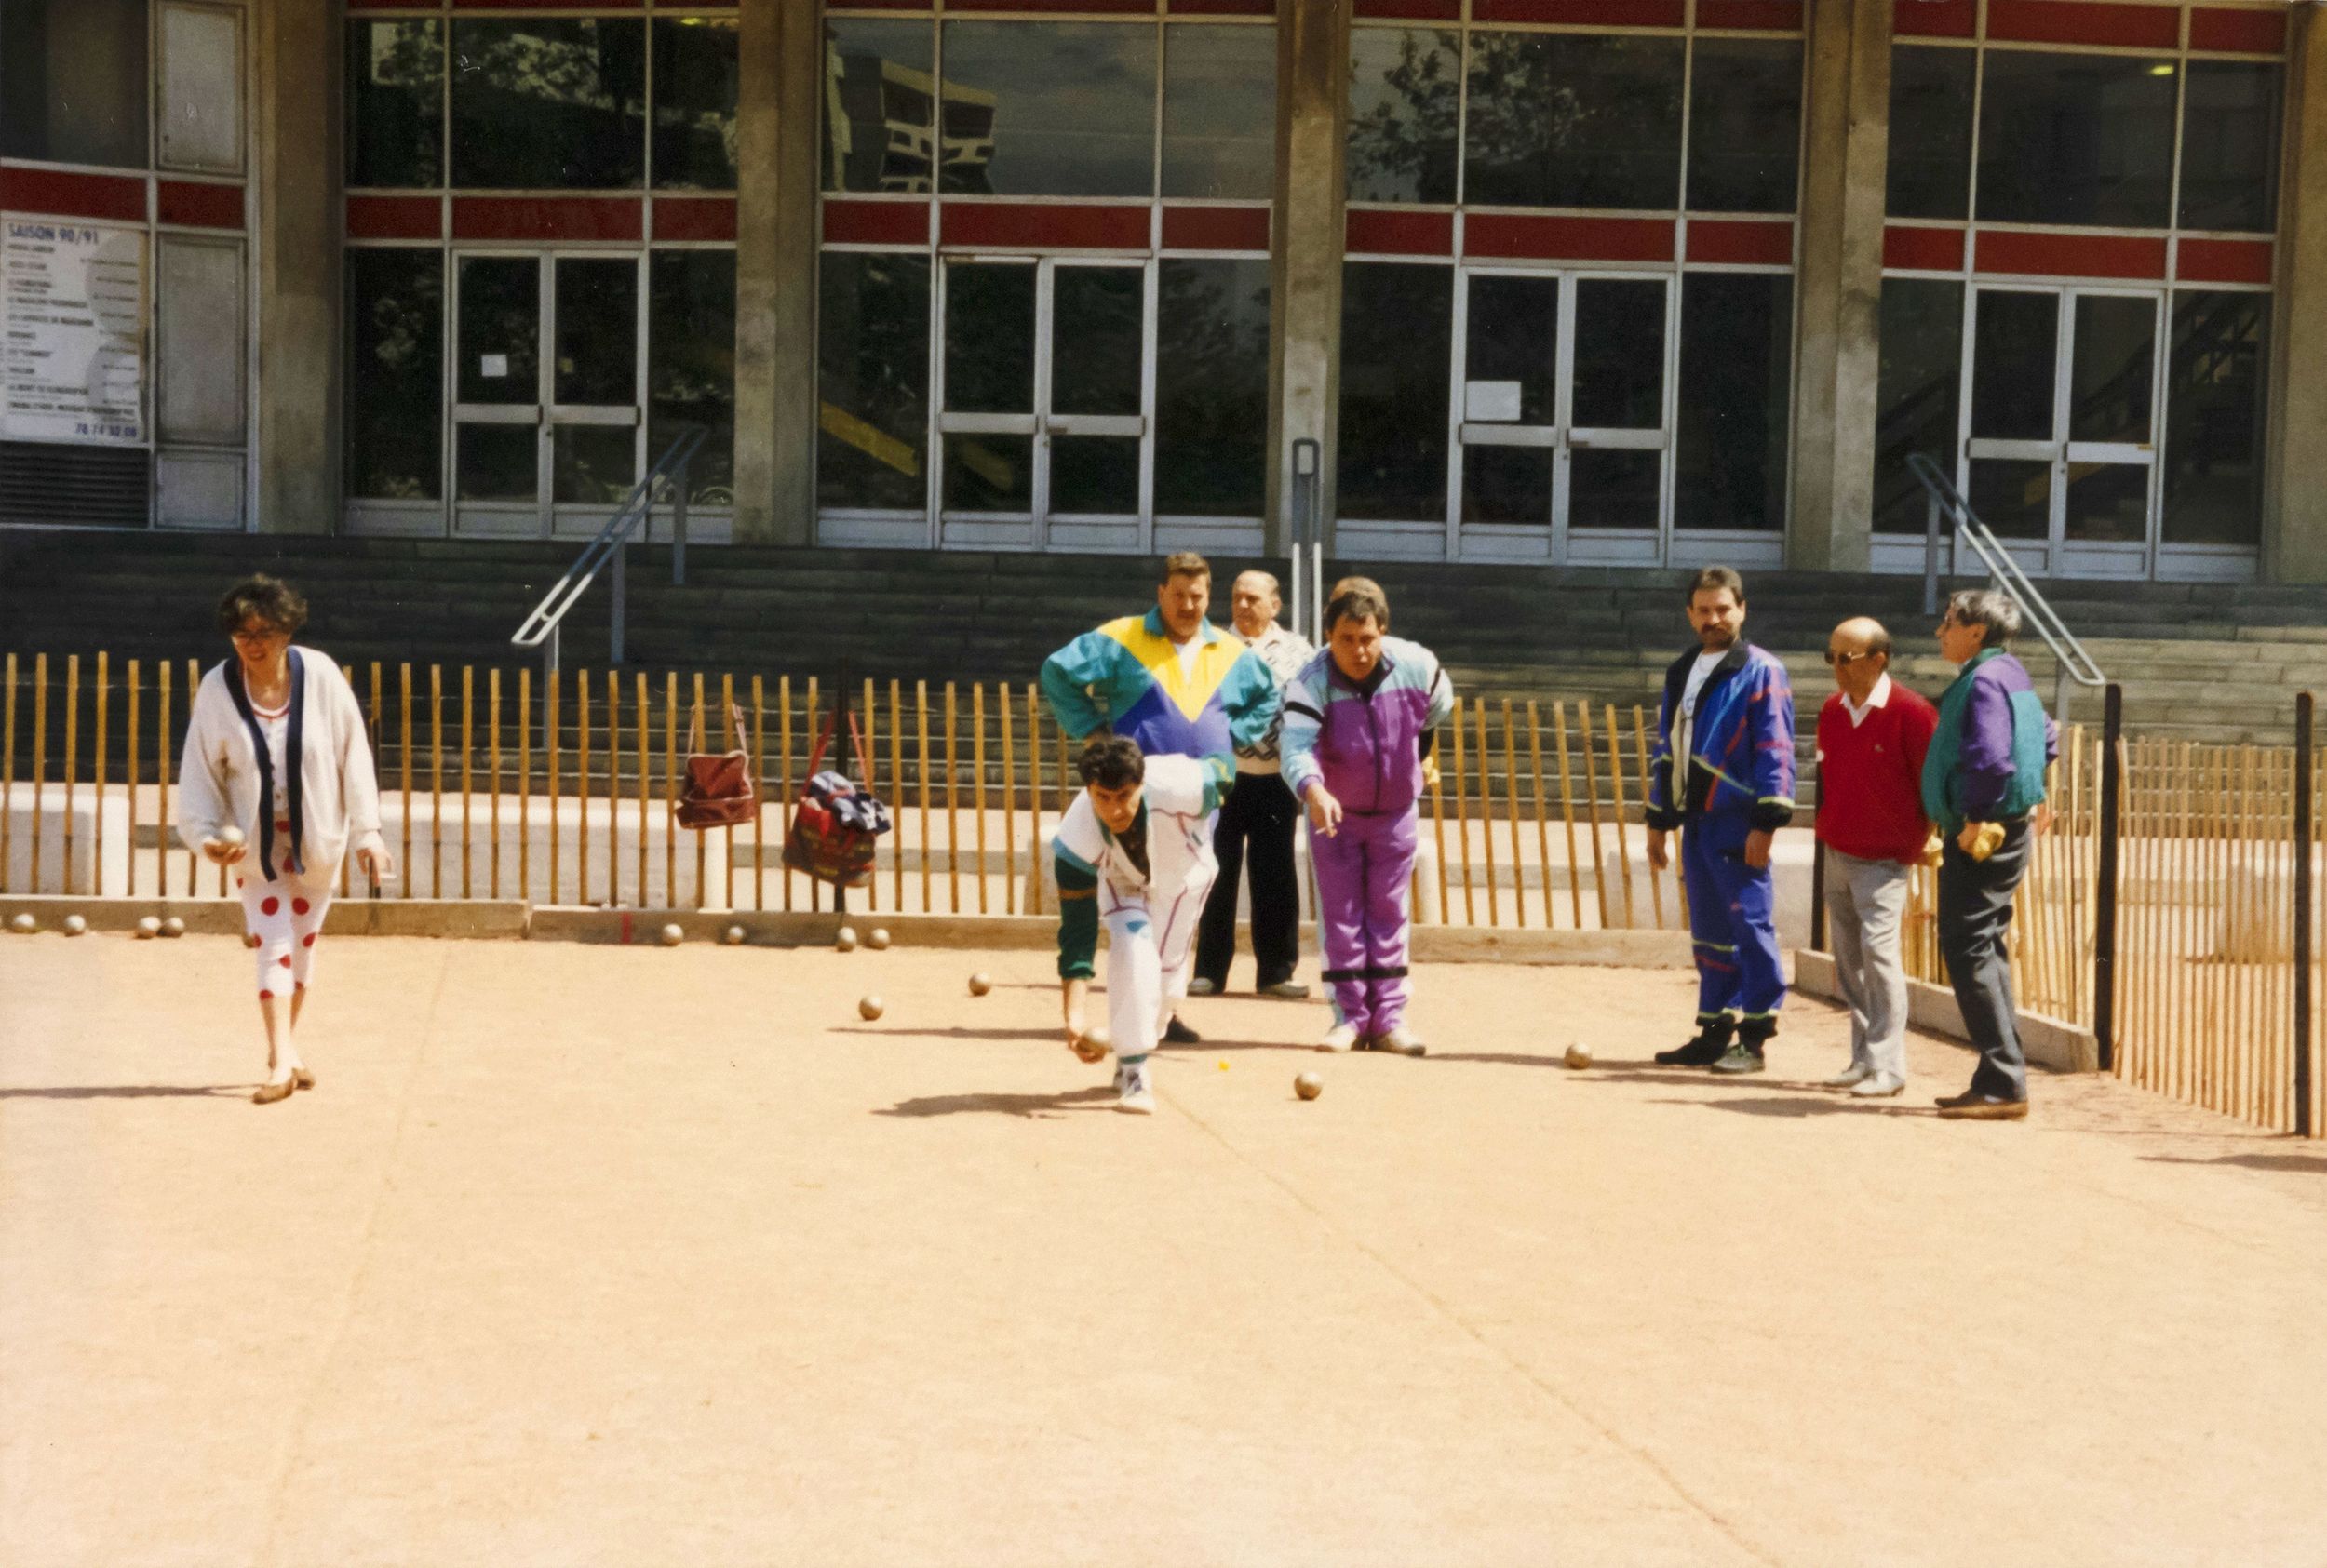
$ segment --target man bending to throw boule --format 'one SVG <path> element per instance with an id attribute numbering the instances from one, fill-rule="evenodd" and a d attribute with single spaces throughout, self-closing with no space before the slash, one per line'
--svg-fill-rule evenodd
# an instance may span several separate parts
<path id="1" fill-rule="evenodd" d="M 1055 866 L 1060 900 L 1059 960 L 1067 1043 L 1084 1062 L 1097 1062 L 1109 1050 L 1088 1025 L 1087 998 L 1101 921 L 1108 927 L 1110 946 L 1107 990 L 1119 1110 L 1139 1115 L 1154 1111 L 1148 1061 L 1189 984 L 1191 944 L 1217 871 L 1208 822 L 1235 778 L 1230 757 L 1146 757 L 1128 736 L 1096 736 L 1082 749 L 1076 767 L 1084 787 L 1068 810 L 1055 838 Z"/>

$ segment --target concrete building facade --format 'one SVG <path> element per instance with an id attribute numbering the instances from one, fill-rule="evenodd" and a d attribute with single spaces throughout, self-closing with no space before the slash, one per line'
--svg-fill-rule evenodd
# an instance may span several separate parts
<path id="1" fill-rule="evenodd" d="M 705 432 L 685 478 L 698 536 L 763 543 L 1057 551 L 1282 550 L 1294 442 L 1319 441 L 1330 543 L 1348 559 L 1920 570 L 1925 506 L 1905 460 L 1928 453 L 2038 575 L 2327 582 L 2327 38 L 2315 4 L 2054 0 L 750 0 L 511 6 L 507 0 L 0 0 L 0 526 L 214 529 L 487 538 L 587 535 L 686 432 Z"/>

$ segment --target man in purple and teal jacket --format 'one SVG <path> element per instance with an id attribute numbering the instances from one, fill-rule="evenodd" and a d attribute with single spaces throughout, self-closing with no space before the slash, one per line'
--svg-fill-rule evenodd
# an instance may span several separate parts
<path id="1" fill-rule="evenodd" d="M 1325 646 L 1286 687 L 1279 751 L 1285 781 L 1308 811 L 1324 970 L 1337 1015 L 1320 1048 L 1337 1052 L 1358 1048 L 1420 1056 L 1423 1044 L 1406 1026 L 1410 887 L 1418 843 L 1419 801 L 1425 785 L 1431 736 L 1453 707 L 1451 686 L 1433 654 L 1416 643 L 1385 636 L 1390 619 L 1385 595 L 1368 579 L 1350 579 L 1338 584 L 1325 611 Z"/>
<path id="2" fill-rule="evenodd" d="M 1786 670 L 1771 654 L 1742 640 L 1746 604 L 1742 578 L 1728 567 L 1709 567 L 1691 579 L 1687 607 L 1700 647 L 1675 660 L 1666 673 L 1647 801 L 1649 860 L 1661 871 L 1668 863 L 1667 835 L 1677 829 L 1693 951 L 1700 980 L 1698 1034 L 1680 1047 L 1655 1054 L 1659 1065 L 1705 1066 L 1721 1073 L 1761 1072 L 1766 1042 L 1776 1031 L 1785 985 L 1775 926 L 1770 855 L 1774 834 L 1792 819 L 1795 760 L 1793 697 Z"/>
<path id="3" fill-rule="evenodd" d="M 1944 843 L 1938 881 L 1937 935 L 1968 1037 L 1983 1056 L 1968 1092 L 1938 1101 L 1942 1118 L 2019 1120 L 2027 1114 L 2026 1075 L 2004 940 L 2045 798 L 2045 772 L 2057 750 L 2057 727 L 2045 713 L 2027 671 L 2006 649 L 2021 623 L 2019 608 L 2008 596 L 1990 590 L 1969 590 L 1953 595 L 1937 632 L 1942 653 L 1961 670 L 1943 696 L 1922 777 L 1923 806 Z"/>

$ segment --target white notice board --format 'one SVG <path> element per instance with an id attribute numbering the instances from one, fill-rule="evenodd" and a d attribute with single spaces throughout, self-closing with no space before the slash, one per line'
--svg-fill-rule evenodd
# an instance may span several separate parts
<path id="1" fill-rule="evenodd" d="M 144 231 L 34 217 L 0 217 L 0 436 L 25 440 L 138 446 L 145 443 L 145 365 L 148 286 Z"/>

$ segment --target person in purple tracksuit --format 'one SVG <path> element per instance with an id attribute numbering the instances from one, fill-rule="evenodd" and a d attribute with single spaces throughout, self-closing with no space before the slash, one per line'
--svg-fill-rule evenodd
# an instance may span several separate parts
<path id="1" fill-rule="evenodd" d="M 1388 636 L 1389 608 L 1379 586 L 1361 578 L 1338 583 L 1325 611 L 1326 645 L 1285 688 L 1280 750 L 1285 781 L 1307 808 L 1324 965 L 1337 1016 L 1321 1050 L 1376 1049 L 1420 1056 L 1423 1046 L 1406 1026 L 1410 886 L 1418 842 L 1419 808 L 1433 731 L 1452 711 L 1452 687 L 1433 652 L 1415 643 Z"/>

